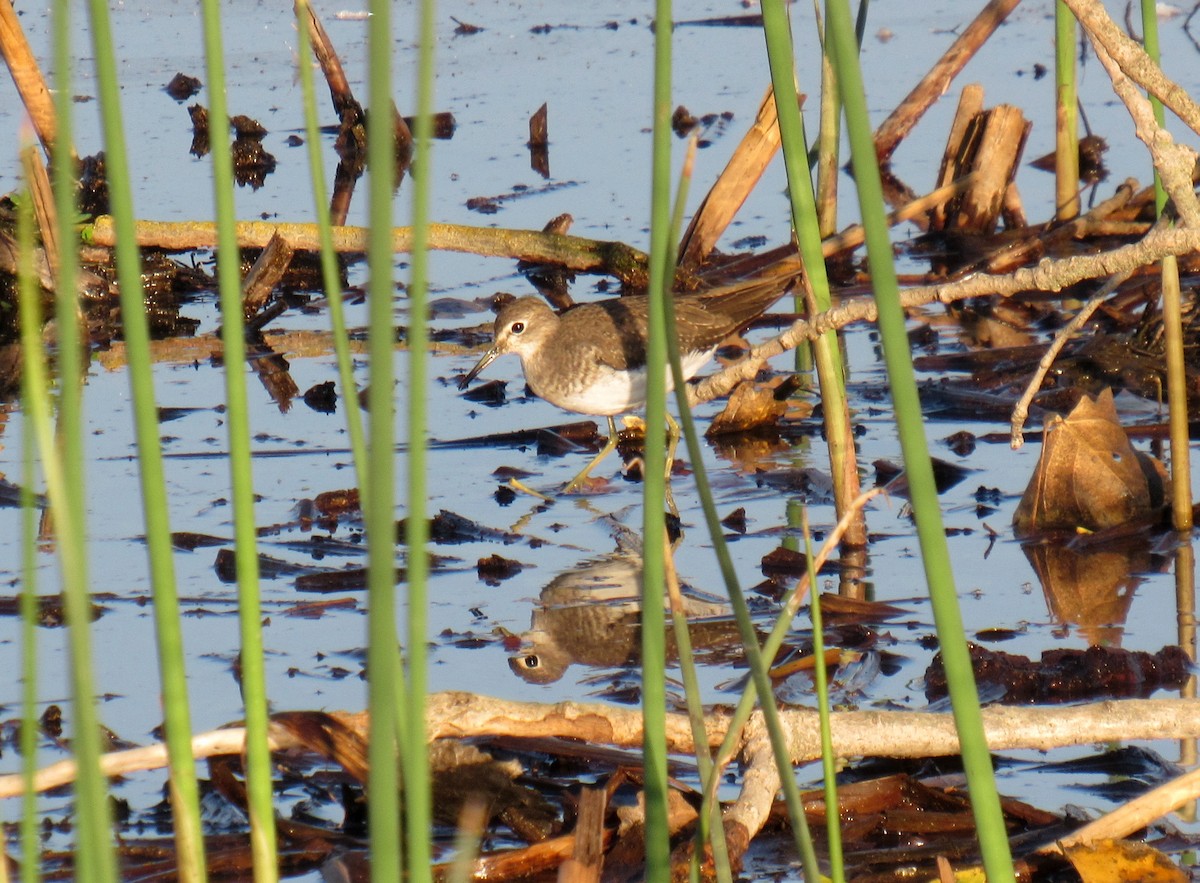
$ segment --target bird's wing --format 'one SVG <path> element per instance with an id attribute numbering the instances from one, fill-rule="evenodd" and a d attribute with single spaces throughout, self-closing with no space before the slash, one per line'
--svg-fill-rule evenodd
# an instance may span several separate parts
<path id="1" fill-rule="evenodd" d="M 591 347 L 591 355 L 595 362 L 605 365 L 615 370 L 622 371 L 639 368 L 645 364 L 645 343 L 648 326 L 644 303 L 646 298 L 622 298 L 587 305 L 595 308 L 584 314 L 588 322 L 595 322 L 606 329 L 605 339 L 620 341 L 620 347 Z M 640 300 L 641 304 L 630 302 Z"/>

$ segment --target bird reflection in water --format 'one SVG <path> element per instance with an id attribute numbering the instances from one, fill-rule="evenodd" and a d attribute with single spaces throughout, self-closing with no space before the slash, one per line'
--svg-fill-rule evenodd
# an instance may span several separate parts
<path id="1" fill-rule="evenodd" d="M 619 537 L 617 551 L 601 558 L 583 562 L 579 567 L 559 574 L 543 589 L 531 616 L 531 628 L 521 635 L 521 648 L 508 657 L 511 671 L 530 683 L 547 684 L 560 680 L 572 664 L 598 668 L 618 668 L 636 666 L 640 658 L 641 585 L 642 563 L 640 551 L 630 548 L 638 538 Z M 728 604 L 714 597 L 701 597 L 692 592 L 683 594 L 684 606 L 688 619 L 707 619 L 731 646 L 740 645 Z M 668 655 L 676 657 L 673 636 L 668 629 Z M 693 635 L 693 641 L 703 642 Z"/>

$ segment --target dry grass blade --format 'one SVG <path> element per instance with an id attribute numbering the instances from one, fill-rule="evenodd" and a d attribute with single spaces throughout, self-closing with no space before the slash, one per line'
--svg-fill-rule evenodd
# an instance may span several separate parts
<path id="1" fill-rule="evenodd" d="M 752 191 L 781 145 L 773 91 L 768 88 L 761 103 L 754 122 L 735 150 L 726 166 L 702 202 L 684 234 L 680 245 L 678 263 L 684 270 L 692 270 L 704 261 Z"/>
<path id="2" fill-rule="evenodd" d="M 0 50 L 10 71 L 13 81 L 45 151 L 49 156 L 57 133 L 57 124 L 51 94 L 46 84 L 39 65 L 26 38 L 11 0 L 0 0 Z"/>
<path id="3" fill-rule="evenodd" d="M 991 0 L 946 52 L 938 62 L 878 129 L 875 136 L 876 150 L 881 162 L 886 162 L 928 108 L 946 92 L 950 83 L 988 38 L 1018 4 L 1019 0 Z"/>

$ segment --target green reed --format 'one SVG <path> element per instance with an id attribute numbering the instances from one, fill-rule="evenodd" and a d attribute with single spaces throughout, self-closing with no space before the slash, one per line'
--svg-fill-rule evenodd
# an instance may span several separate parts
<path id="1" fill-rule="evenodd" d="M 55 313 L 59 328 L 60 426 L 69 484 L 76 498 L 72 505 L 79 508 L 74 528 L 81 538 L 86 538 L 86 490 L 83 446 L 82 345 L 75 294 L 78 277 L 78 257 L 74 224 L 76 218 L 73 144 L 72 61 L 71 29 L 68 17 L 69 0 L 55 0 L 53 5 L 52 44 L 55 89 L 54 102 L 58 140 L 52 145 L 52 180 L 57 228 L 55 232 L 58 244 Z M 181 806 L 180 815 L 196 824 L 193 831 L 198 831 L 198 802 L 196 798 L 189 805 L 197 811 L 190 813 Z M 27 866 L 37 867 L 36 851 L 26 855 Z M 184 767 L 172 767 L 181 776 L 186 775 Z M 80 575 L 86 584 L 86 560 Z M 36 690 L 35 675 L 30 685 Z M 185 799 L 189 796 L 186 790 L 180 796 Z"/>
<path id="2" fill-rule="evenodd" d="M 124 137 L 113 36 L 107 5 L 99 0 L 89 0 L 93 52 L 95 56 L 111 210 L 118 234 L 115 252 L 135 425 L 148 549 L 163 688 L 168 748 L 173 768 L 172 786 L 181 819 L 198 813 L 198 794 L 190 751 L 190 722 L 187 716 L 186 687 L 172 557 L 149 345 L 149 335 L 140 276 L 140 258 L 133 229 L 134 218 L 131 177 Z M 181 843 L 181 863 L 186 867 L 203 864 L 198 840 L 189 843 L 190 823 L 183 823 L 185 842 Z"/>
<path id="3" fill-rule="evenodd" d="M 37 796 L 33 786 L 37 768 L 37 745 L 40 722 L 37 713 L 38 688 L 37 627 L 38 622 L 37 567 L 38 521 L 33 490 L 37 480 L 35 464 L 36 433 L 33 421 L 29 418 L 35 397 L 45 400 L 48 392 L 44 377 L 38 375 L 27 367 L 21 374 L 21 399 L 26 418 L 22 420 L 22 585 L 20 598 L 22 703 L 19 747 L 22 757 L 22 773 L 25 783 L 20 831 L 23 883 L 36 883 L 40 878 L 40 840 L 37 819 Z M 33 222 L 31 201 L 27 198 L 19 208 L 17 235 L 19 250 L 18 285 L 22 310 L 22 347 L 27 339 L 32 348 L 37 346 L 32 329 L 40 327 L 40 308 L 33 264 Z M 26 363 L 30 362 L 31 349 L 26 351 Z M 27 324 L 31 332 L 27 335 L 24 330 Z"/>
<path id="4" fill-rule="evenodd" d="M 826 311 L 831 305 L 830 289 L 821 246 L 821 232 L 808 164 L 808 151 L 796 85 L 791 34 L 785 6 L 778 0 L 762 3 L 764 35 L 775 99 L 794 228 L 812 301 L 804 299 L 807 311 Z M 859 480 L 839 343 L 835 332 L 831 330 L 813 342 L 812 347 L 820 385 L 825 428 L 836 506 L 839 518 L 859 492 Z M 865 527 L 858 526 L 847 539 L 853 546 L 865 543 Z"/>
<path id="5" fill-rule="evenodd" d="M 745 597 L 738 581 L 707 475 L 699 436 L 687 397 L 675 324 L 674 301 L 668 296 L 663 301 L 666 346 L 683 436 L 707 529 L 733 610 L 752 677 L 741 698 L 716 758 L 711 759 L 705 738 L 697 737 L 696 751 L 704 795 L 699 815 L 702 823 L 712 819 L 711 839 L 719 878 L 723 880 L 729 875 L 727 853 L 717 796 L 721 774 L 739 744 L 741 730 L 753 710 L 757 697 L 763 697 L 762 706 L 782 784 L 792 829 L 807 879 L 819 879 L 819 865 L 800 799 L 770 683 L 767 665 L 777 651 L 794 615 L 794 610 L 787 610 L 781 616 L 775 645 L 769 642 L 760 650 L 757 636 Z M 682 185 L 676 214 L 682 220 Z M 702 728 L 693 721 L 693 733 Z M 653 378 L 657 372 L 650 370 L 648 377 Z M 643 611 L 643 632 L 647 629 Z M 679 650 L 682 659 L 684 648 L 681 643 Z"/>
<path id="6" fill-rule="evenodd" d="M 1061 221 L 1069 220 L 1077 216 L 1080 210 L 1079 187 L 1079 156 L 1077 92 L 1075 53 L 1077 30 L 1075 17 L 1062 0 L 1055 0 L 1055 63 L 1056 109 L 1056 218 Z"/>
<path id="7" fill-rule="evenodd" d="M 235 546 L 241 649 L 241 688 L 245 714 L 246 742 L 246 784 L 255 878 L 262 883 L 278 879 L 270 750 L 268 744 L 269 717 L 262 630 L 262 619 L 251 457 L 249 405 L 245 380 L 246 362 L 245 328 L 240 284 L 240 256 L 235 227 L 232 156 L 229 140 L 223 45 L 218 0 L 203 0 L 201 7 L 210 102 L 210 140 L 218 241 L 217 274 L 222 321 L 222 340 Z"/>
<path id="8" fill-rule="evenodd" d="M 664 557 L 670 567 L 667 589 L 670 597 L 671 620 L 676 646 L 699 779 L 703 786 L 719 773 L 714 764 L 706 733 L 703 696 L 693 655 L 686 613 L 680 602 L 678 577 L 674 572 L 672 553 L 664 535 Z M 698 814 L 695 842 L 689 872 L 693 880 L 699 879 L 700 861 L 705 843 L 711 846 L 714 870 L 719 883 L 731 883 L 733 877 L 720 807 L 713 801 L 708 811 Z M 692 135 L 679 177 L 668 242 L 678 242 L 683 225 L 698 139 Z M 674 322 L 673 301 L 669 294 L 664 300 L 663 323 L 665 354 L 675 390 L 683 390 L 681 357 Z M 673 276 L 675 262 L 668 257 L 669 276 Z M 704 491 L 711 495 L 711 489 L 705 487 Z"/>
<path id="9" fill-rule="evenodd" d="M 372 488 L 363 511 L 368 541 L 368 706 L 371 713 L 368 745 L 370 809 L 369 830 L 372 880 L 398 881 L 402 874 L 399 798 L 400 703 L 397 694 L 406 694 L 397 647 L 395 587 L 394 386 L 393 303 L 392 197 L 395 180 L 395 150 L 392 126 L 391 72 L 391 4 L 385 0 L 373 0 L 368 38 L 369 115 L 377 124 L 368 127 L 369 207 L 368 267 L 369 345 L 368 354 L 370 370 L 367 484 Z M 410 512 L 408 541 L 411 545 L 417 514 Z"/>
<path id="10" fill-rule="evenodd" d="M 806 283 L 812 296 L 804 300 L 809 312 L 829 310 L 832 299 L 821 246 L 822 234 L 836 225 L 836 178 L 838 170 L 840 87 L 839 72 L 830 57 L 828 19 L 824 24 L 820 141 L 818 186 L 823 200 L 818 204 L 808 166 L 808 145 L 800 112 L 790 25 L 784 4 L 775 0 L 762 3 L 764 35 L 779 118 L 779 127 L 794 230 L 805 269 Z M 838 518 L 849 513 L 860 488 L 840 349 L 836 332 L 828 331 L 812 345 L 819 380 Z M 836 783 L 830 779 L 834 754 L 827 727 L 821 731 L 827 793 L 835 798 L 827 807 L 827 824 L 833 879 L 842 879 L 839 820 L 836 811 Z M 817 703 L 826 715 L 828 695 L 823 664 L 822 639 L 814 580 L 810 580 L 814 621 L 814 653 L 817 658 Z M 865 522 L 856 515 L 854 532 L 846 538 L 853 545 L 865 543 Z"/>
<path id="11" fill-rule="evenodd" d="M 837 199 L 840 170 L 840 105 L 835 71 L 828 53 L 824 48 L 824 26 L 818 3 L 814 0 L 814 16 L 822 44 L 821 61 L 820 113 L 817 143 L 817 182 L 815 199 L 818 223 L 818 235 L 823 239 L 836 233 L 838 211 Z M 796 295 L 797 301 L 802 301 L 801 292 Z"/>
<path id="12" fill-rule="evenodd" d="M 308 0 L 296 0 L 295 7 L 299 45 L 297 69 L 301 85 L 307 150 L 316 221 L 320 243 L 320 258 L 322 279 L 328 305 L 332 338 L 347 429 L 355 470 L 356 486 L 359 490 L 360 505 L 364 506 L 370 488 L 364 479 L 367 473 L 367 452 L 348 337 L 338 256 L 334 246 L 321 140 L 311 59 L 312 54 L 309 27 L 310 14 Z"/>
<path id="13" fill-rule="evenodd" d="M 813 639 L 812 653 L 815 663 L 813 673 L 821 739 L 823 780 L 827 839 L 832 881 L 840 883 L 845 879 L 844 857 L 841 837 L 839 805 L 836 776 L 837 756 L 832 740 L 828 677 L 825 661 L 825 648 L 820 595 L 806 508 L 802 513 L 802 530 L 804 535 L 808 582 L 810 589 L 810 611 Z"/>
<path id="14" fill-rule="evenodd" d="M 434 106 L 436 21 L 434 0 L 423 0 L 419 7 L 418 44 L 418 73 L 416 87 L 412 212 L 413 239 L 409 288 L 408 377 L 408 492 L 406 544 L 408 641 L 405 655 L 407 686 L 404 728 L 401 732 L 409 881 L 432 881 L 432 853 L 431 849 L 432 797 L 425 724 L 425 700 L 428 687 L 428 620 L 429 532 L 427 514 L 427 451 L 428 420 L 427 413 L 429 341 L 428 328 L 428 231 L 433 159 L 432 143 Z M 391 329 L 372 324 L 372 338 Z"/>
<path id="15" fill-rule="evenodd" d="M 670 849 L 667 813 L 666 700 L 665 677 L 666 666 L 664 597 L 666 528 L 664 518 L 666 456 L 662 431 L 666 422 L 665 393 L 666 335 L 663 304 L 671 295 L 674 262 L 671 257 L 671 187 L 672 5 L 670 0 L 657 0 L 655 7 L 654 70 L 649 283 L 649 333 L 646 356 L 647 379 L 644 465 L 642 626 L 641 630 L 642 672 L 643 748 L 646 844 L 646 874 L 649 879 L 661 878 L 669 872 Z"/>
<path id="16" fill-rule="evenodd" d="M 918 536 L 960 743 L 985 869 L 990 880 L 1008 880 L 1013 878 L 1013 867 L 963 627 L 928 448 L 893 260 L 878 168 L 855 41 L 846 0 L 832 0 L 827 4 L 828 40 L 838 72 L 862 219 L 867 233 L 868 260 L 878 313 L 878 322 Z"/>
<path id="17" fill-rule="evenodd" d="M 86 536 L 79 530 L 85 523 L 80 507 L 79 489 L 69 487 L 66 449 L 74 445 L 59 445 L 50 410 L 50 382 L 41 335 L 42 317 L 32 261 L 34 245 L 31 197 L 25 198 L 20 208 L 19 252 L 19 311 L 26 390 L 24 419 L 31 423 L 45 479 L 47 497 L 55 520 L 54 527 L 68 631 L 70 689 L 75 731 L 72 741 L 77 768 L 75 803 L 78 836 L 75 860 L 80 879 L 107 883 L 116 879 L 116 868 L 108 832 L 111 822 L 106 784 L 100 769 L 99 719 L 94 704 L 95 689 L 92 667 L 91 615 L 87 578 Z"/>
<path id="18" fill-rule="evenodd" d="M 728 593 L 750 673 L 750 680 L 740 699 L 714 763 L 713 773 L 704 784 L 704 804 L 700 811 L 701 817 L 714 812 L 720 774 L 738 747 L 741 730 L 759 698 L 776 760 L 797 848 L 802 860 L 806 879 L 818 880 L 820 869 L 795 780 L 767 669 L 787 630 L 794 612 L 788 613 L 786 626 L 779 630 L 778 641 L 773 648 L 769 642 L 761 649 L 744 593 L 740 586 L 707 476 L 700 440 L 686 395 L 676 334 L 674 307 L 671 299 L 666 299 L 665 306 L 670 359 L 682 429 L 700 502 L 722 580 Z"/>
<path id="19" fill-rule="evenodd" d="M 1161 260 L 1162 300 L 1170 432 L 1172 519 L 1176 531 L 1191 531 L 1193 521 L 1191 498 L 1190 434 L 1189 430 L 1187 380 L 1185 361 L 1181 293 L 1178 260 L 1174 255 Z M 1156 64 L 1160 62 L 1160 53 L 1157 9 L 1153 0 L 1141 0 L 1141 12 L 1145 51 Z M 1159 174 L 1155 169 L 1156 211 L 1161 216 L 1168 199 Z M 1157 124 L 1164 127 L 1165 115 L 1161 101 L 1153 96 L 1149 96 Z"/>

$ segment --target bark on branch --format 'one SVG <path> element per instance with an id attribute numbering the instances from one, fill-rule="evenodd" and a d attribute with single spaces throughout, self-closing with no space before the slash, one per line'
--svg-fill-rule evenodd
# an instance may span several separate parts
<path id="1" fill-rule="evenodd" d="M 1183 739 L 1200 737 L 1200 700 L 1188 699 L 1109 700 L 1082 706 L 990 707 L 983 710 L 986 737 L 991 751 L 1030 748 L 1040 750 L 1114 740 Z M 594 703 L 565 702 L 553 704 L 501 700 L 464 692 L 433 693 L 428 700 L 427 734 L 430 740 L 489 736 L 556 737 L 634 748 L 642 745 L 642 717 L 640 709 Z M 831 714 L 833 742 L 840 756 L 926 757 L 958 754 L 959 746 L 952 715 L 921 712 L 851 711 Z M 781 711 L 793 765 L 820 758 L 820 737 L 816 710 L 791 708 Z M 104 755 L 101 763 L 103 774 L 111 776 L 166 766 L 166 746 L 158 744 Z M 244 748 L 244 729 L 235 727 L 197 735 L 193 739 L 193 753 L 197 758 L 240 753 Z M 671 752 L 692 753 L 694 746 L 687 715 L 667 715 L 667 744 Z M 35 779 L 35 788 L 40 791 L 68 784 L 75 779 L 75 762 L 66 760 L 41 769 Z M 709 749 L 719 745 L 731 720 L 727 711 L 713 710 L 706 716 L 705 731 Z M 303 747 L 295 735 L 273 725 L 270 736 L 272 750 L 279 751 Z M 362 712 L 335 714 L 348 729 L 366 738 L 370 715 Z M 24 788 L 21 774 L 0 776 L 0 798 L 19 796 Z"/>
<path id="2" fill-rule="evenodd" d="M 990 296 L 1006 297 L 1029 291 L 1058 292 L 1085 280 L 1104 278 L 1155 264 L 1168 255 L 1180 256 L 1200 250 L 1200 229 L 1154 229 L 1139 241 L 1097 254 L 1079 255 L 1056 260 L 1044 259 L 1035 265 L 1000 275 L 977 273 L 939 285 L 911 287 L 901 292 L 901 303 L 907 309 L 925 306 L 936 302 L 949 303 L 973 297 Z M 753 348 L 748 357 L 708 377 L 689 389 L 689 398 L 693 403 L 707 401 L 723 396 L 741 381 L 755 376 L 762 362 L 831 330 L 835 330 L 860 321 L 874 321 L 877 316 L 874 301 L 868 296 L 844 300 L 840 305 L 809 320 L 799 320 L 779 335 Z"/>
<path id="3" fill-rule="evenodd" d="M 574 271 L 610 274 L 627 284 L 644 287 L 649 259 L 644 253 L 626 244 L 537 231 L 516 230 L 433 223 L 427 227 L 428 248 L 552 264 Z M 217 244 L 216 224 L 211 222 L 164 222 L 143 220 L 135 222 L 135 236 L 139 246 L 181 251 L 198 248 L 215 248 Z M 282 236 L 298 251 L 319 251 L 320 245 L 316 225 L 243 221 L 236 224 L 237 241 L 240 248 L 264 248 L 276 233 Z M 365 253 L 370 232 L 366 227 L 333 227 L 334 248 L 339 252 Z M 112 248 L 115 244 L 115 229 L 111 216 L 100 216 L 86 233 L 90 244 Z M 392 230 L 393 248 L 396 253 L 411 251 L 413 239 L 412 227 L 397 227 Z"/>

